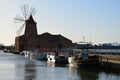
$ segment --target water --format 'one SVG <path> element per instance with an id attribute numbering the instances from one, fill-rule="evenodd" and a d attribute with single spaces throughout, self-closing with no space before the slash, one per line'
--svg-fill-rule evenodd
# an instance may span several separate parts
<path id="1" fill-rule="evenodd" d="M 56 65 L 47 63 L 46 61 L 32 60 L 25 58 L 24 57 L 24 56 L 12 54 L 10 53 L 3 53 L 1 50 L 0 52 L 0 80 L 120 80 L 120 71 L 116 70 L 112 68 L 107 69 L 103 69 L 89 68 L 71 67 L 67 65 Z"/>

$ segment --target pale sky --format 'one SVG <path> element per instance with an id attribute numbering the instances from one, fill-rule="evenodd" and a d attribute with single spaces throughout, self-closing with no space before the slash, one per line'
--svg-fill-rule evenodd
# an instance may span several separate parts
<path id="1" fill-rule="evenodd" d="M 110 42 L 119 42 L 120 44 L 120 0 L 0 0 L 0 43 L 2 43 L 5 45 L 10 45 L 15 43 L 15 38 L 17 29 L 22 25 L 22 23 L 19 25 L 15 23 L 14 24 L 14 19 L 17 14 L 22 15 L 20 7 L 21 6 L 25 4 L 29 4 L 27 5 L 34 7 L 36 10 L 36 14 L 34 15 L 35 21 L 36 19 L 37 25 L 38 33 L 41 34 L 45 32 L 48 32 L 52 34 L 60 34 L 68 38 L 74 42 L 78 42 L 83 40 L 83 36 L 85 37 L 85 41 L 91 41 L 95 44 Z"/>

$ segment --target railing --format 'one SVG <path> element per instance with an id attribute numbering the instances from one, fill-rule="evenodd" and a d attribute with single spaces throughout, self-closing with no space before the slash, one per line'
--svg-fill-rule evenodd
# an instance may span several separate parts
<path id="1" fill-rule="evenodd" d="M 120 53 L 120 49 L 89 49 L 89 52 L 98 53 Z"/>

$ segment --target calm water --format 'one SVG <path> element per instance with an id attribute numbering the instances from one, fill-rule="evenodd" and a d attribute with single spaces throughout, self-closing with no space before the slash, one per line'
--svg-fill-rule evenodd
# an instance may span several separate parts
<path id="1" fill-rule="evenodd" d="M 106 69 L 102 69 L 98 70 L 100 69 L 90 68 L 84 68 L 70 67 L 67 65 L 59 65 L 49 64 L 45 61 L 30 60 L 23 57 L 23 56 L 11 54 L 12 53 L 3 53 L 1 50 L 0 52 L 0 80 L 120 80 L 120 71 L 116 70 L 112 68 Z"/>

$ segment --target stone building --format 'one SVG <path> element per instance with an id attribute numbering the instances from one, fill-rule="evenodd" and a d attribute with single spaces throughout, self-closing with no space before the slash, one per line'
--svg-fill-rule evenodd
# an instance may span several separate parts
<path id="1" fill-rule="evenodd" d="M 19 52 L 23 50 L 33 50 L 37 49 L 44 50 L 51 50 L 57 48 L 61 49 L 62 48 L 71 48 L 73 44 L 72 45 L 72 41 L 68 39 L 61 35 L 53 35 L 47 32 L 48 33 L 44 33 L 39 35 L 37 34 L 37 30 L 36 23 L 33 18 L 32 15 L 31 15 L 28 20 L 25 21 L 26 25 L 25 26 L 25 31 L 23 35 L 19 36 L 18 35 L 15 39 L 15 49 L 18 53 Z"/>

